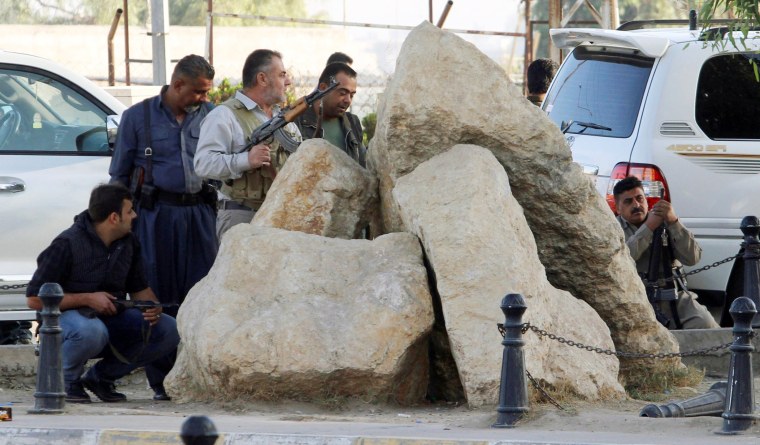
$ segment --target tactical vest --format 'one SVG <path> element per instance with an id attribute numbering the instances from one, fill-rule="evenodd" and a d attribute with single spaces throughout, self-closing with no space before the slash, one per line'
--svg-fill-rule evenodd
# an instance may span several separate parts
<path id="1" fill-rule="evenodd" d="M 282 148 L 277 140 L 273 139 L 269 145 L 271 162 L 269 167 L 263 167 L 246 171 L 240 178 L 224 181 L 221 191 L 231 199 L 257 211 L 263 202 L 270 187 L 276 175 L 282 168 L 289 155 L 287 151 Z M 246 136 L 246 144 L 250 142 L 251 135 L 256 128 L 263 123 L 254 113 L 248 110 L 242 102 L 233 97 L 221 104 L 231 110 Z"/>

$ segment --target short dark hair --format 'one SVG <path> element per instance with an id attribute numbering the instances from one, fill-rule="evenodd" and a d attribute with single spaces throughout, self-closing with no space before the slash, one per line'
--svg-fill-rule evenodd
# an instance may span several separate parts
<path id="1" fill-rule="evenodd" d="M 242 73 L 242 79 L 243 87 L 251 87 L 255 85 L 257 74 L 261 72 L 265 72 L 270 68 L 273 56 L 282 59 L 282 55 L 277 51 L 265 49 L 258 49 L 249 54 L 245 61 Z"/>
<path id="2" fill-rule="evenodd" d="M 634 176 L 633 176 L 629 176 L 617 182 L 613 188 L 613 194 L 615 201 L 621 195 L 626 192 L 638 188 L 643 188 L 643 185 L 640 179 Z"/>
<path id="3" fill-rule="evenodd" d="M 352 78 L 356 78 L 357 74 L 349 65 L 339 62 L 335 62 L 327 65 L 323 70 L 319 78 L 319 83 L 329 83 L 331 78 L 341 72 L 345 73 L 348 77 Z"/>
<path id="4" fill-rule="evenodd" d="M 326 65 L 338 62 L 348 64 L 353 64 L 353 59 L 345 53 L 341 52 L 335 52 L 329 56 L 327 60 Z"/>
<path id="5" fill-rule="evenodd" d="M 105 221 L 111 213 L 115 212 L 121 216 L 123 201 L 126 200 L 133 201 L 133 196 L 127 187 L 119 183 L 103 184 L 96 187 L 92 190 L 89 202 L 88 211 L 89 215 L 95 223 Z"/>
<path id="6" fill-rule="evenodd" d="M 181 77 L 189 79 L 203 78 L 204 79 L 213 80 L 215 73 L 213 66 L 208 63 L 204 57 L 193 54 L 186 56 L 179 60 L 174 69 L 171 80 L 173 81 Z"/>
<path id="7" fill-rule="evenodd" d="M 553 60 L 544 58 L 533 60 L 529 66 L 527 72 L 527 82 L 529 94 L 541 94 L 546 93 L 551 82 L 555 75 L 559 65 Z"/>

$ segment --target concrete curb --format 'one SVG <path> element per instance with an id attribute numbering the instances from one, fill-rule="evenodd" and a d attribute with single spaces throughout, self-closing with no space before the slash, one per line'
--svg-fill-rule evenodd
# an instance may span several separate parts
<path id="1" fill-rule="evenodd" d="M 554 445 L 616 445 L 620 442 L 612 441 L 547 441 L 543 440 L 537 441 L 521 439 L 478 440 L 427 438 L 411 438 L 343 436 L 301 435 L 245 433 L 221 433 L 216 441 L 216 445 L 372 445 Z M 3 429 L 3 435 L 0 439 L 0 445 L 17 445 L 24 444 L 47 445 L 124 445 L 128 444 L 155 445 L 183 444 L 177 432 L 110 430 L 19 428 Z"/>

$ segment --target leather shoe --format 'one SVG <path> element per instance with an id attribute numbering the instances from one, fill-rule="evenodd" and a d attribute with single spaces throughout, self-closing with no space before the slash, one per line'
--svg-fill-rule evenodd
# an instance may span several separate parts
<path id="1" fill-rule="evenodd" d="M 82 385 L 97 396 L 101 400 L 105 402 L 119 402 L 126 401 L 126 397 L 124 394 L 116 392 L 114 383 L 104 380 L 95 378 L 92 374 L 92 369 L 81 378 Z"/>
<path id="2" fill-rule="evenodd" d="M 153 400 L 158 401 L 170 401 L 171 397 L 167 394 L 163 386 L 159 386 L 161 387 L 154 387 L 153 389 L 154 393 Z"/>
<path id="3" fill-rule="evenodd" d="M 77 381 L 72 383 L 66 390 L 65 402 L 70 403 L 91 403 L 92 401 L 89 395 L 85 391 L 81 382 Z"/>

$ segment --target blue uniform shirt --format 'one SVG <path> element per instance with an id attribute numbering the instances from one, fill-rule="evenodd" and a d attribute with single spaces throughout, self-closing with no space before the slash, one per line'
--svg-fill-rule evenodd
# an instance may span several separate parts
<path id="1" fill-rule="evenodd" d="M 164 86 L 159 95 L 149 99 L 149 106 L 151 133 L 153 181 L 154 185 L 162 190 L 175 193 L 196 193 L 200 191 L 202 180 L 195 174 L 193 163 L 200 131 L 200 123 L 212 106 L 208 104 L 203 105 L 193 112 L 186 115 L 182 123 L 178 123 L 170 109 L 163 104 L 162 97 L 169 86 Z M 116 145 L 109 170 L 112 182 L 117 181 L 128 186 L 134 166 L 146 167 L 145 149 L 147 145 L 145 134 L 145 119 L 144 106 L 141 102 L 132 106 L 123 113 L 119 127 Z"/>

